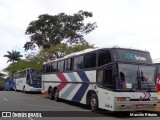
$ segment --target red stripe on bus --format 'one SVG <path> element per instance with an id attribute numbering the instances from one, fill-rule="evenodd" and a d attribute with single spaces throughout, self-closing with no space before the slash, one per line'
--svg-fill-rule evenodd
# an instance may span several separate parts
<path id="1" fill-rule="evenodd" d="M 48 95 L 48 90 L 43 93 L 43 94 Z"/>
<path id="2" fill-rule="evenodd" d="M 63 73 L 59 73 L 61 74 L 56 74 L 56 76 L 63 82 L 57 86 L 58 90 L 59 91 L 60 91 L 66 86 L 68 81 L 67 80 Z"/>

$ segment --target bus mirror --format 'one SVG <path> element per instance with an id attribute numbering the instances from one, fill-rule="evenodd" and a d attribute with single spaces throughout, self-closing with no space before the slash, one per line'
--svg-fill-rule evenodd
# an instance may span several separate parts
<path id="1" fill-rule="evenodd" d="M 160 86 L 160 76 L 157 76 L 156 83 L 157 84 L 159 84 Z"/>

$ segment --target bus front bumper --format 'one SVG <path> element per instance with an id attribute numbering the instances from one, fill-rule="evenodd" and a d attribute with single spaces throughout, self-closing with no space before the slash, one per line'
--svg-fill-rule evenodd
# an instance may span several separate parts
<path id="1" fill-rule="evenodd" d="M 160 101 L 160 92 L 158 92 L 157 99 L 159 103 Z"/>
<path id="2" fill-rule="evenodd" d="M 28 90 L 30 92 L 41 92 L 41 88 L 39 88 L 29 87 Z"/>
<path id="3" fill-rule="evenodd" d="M 157 103 L 157 101 L 130 101 L 126 102 L 116 102 L 115 104 L 115 108 L 114 106 L 115 111 L 154 111 L 156 107 Z"/>

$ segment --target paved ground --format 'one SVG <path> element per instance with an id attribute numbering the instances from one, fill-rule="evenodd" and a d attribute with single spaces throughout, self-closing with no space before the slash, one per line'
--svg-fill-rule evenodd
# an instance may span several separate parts
<path id="1" fill-rule="evenodd" d="M 160 118 L 156 117 L 132 117 L 126 116 L 130 114 L 129 112 L 116 113 L 112 113 L 105 111 L 103 112 L 105 113 L 94 113 L 89 110 L 85 105 L 75 103 L 62 100 L 59 102 L 49 100 L 48 98 L 41 94 L 25 94 L 20 92 L 8 91 L 1 91 L 0 94 L 0 111 L 16 111 L 23 114 L 30 111 L 35 112 L 39 112 L 43 115 L 44 112 L 44 115 L 59 116 L 57 115 L 73 116 L 71 117 L 60 117 L 62 116 L 56 117 L 47 117 L 37 118 L 33 117 L 23 118 L 24 120 L 52 120 L 50 119 L 55 120 L 64 120 L 62 119 L 69 120 L 93 120 L 98 120 L 96 119 L 103 120 L 108 120 L 112 119 L 113 120 L 130 119 L 135 120 L 139 119 L 142 120 L 142 119 L 149 120 L 153 120 L 151 119 L 157 120 L 155 119 L 159 120 Z M 82 114 L 82 116 L 90 116 L 88 117 L 72 117 L 74 116 L 78 113 L 76 112 L 83 111 L 77 114 Z M 2 119 L 7 120 L 7 119 L 17 120 L 21 120 L 22 118 L 0 118 L 0 120 Z M 156 111 L 160 111 L 160 104 L 158 104 L 156 110 Z M 138 113 L 133 113 L 136 114 L 140 114 Z M 95 117 L 90 117 L 93 116 Z"/>

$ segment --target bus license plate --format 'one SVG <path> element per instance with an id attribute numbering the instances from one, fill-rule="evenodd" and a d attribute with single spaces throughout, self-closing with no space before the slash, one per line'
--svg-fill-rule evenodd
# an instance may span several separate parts
<path id="1" fill-rule="evenodd" d="M 144 105 L 143 104 L 139 104 L 135 106 L 137 107 L 136 108 L 140 109 L 144 107 Z"/>

